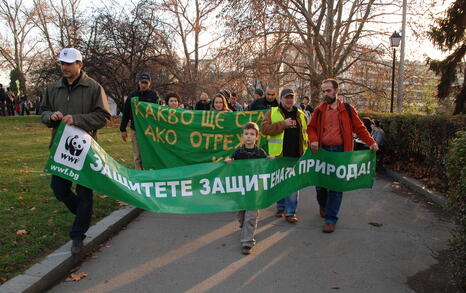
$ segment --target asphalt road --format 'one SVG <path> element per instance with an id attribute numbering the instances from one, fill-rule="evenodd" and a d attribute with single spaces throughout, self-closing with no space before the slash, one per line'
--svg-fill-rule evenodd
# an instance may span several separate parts
<path id="1" fill-rule="evenodd" d="M 76 273 L 86 273 L 87 277 L 75 282 L 63 282 L 52 288 L 50 292 L 271 292 L 398 292 L 416 292 L 407 281 L 437 263 L 436 255 L 447 248 L 447 243 L 452 225 L 443 211 L 434 205 L 409 193 L 386 177 L 378 177 L 374 188 L 345 193 L 336 232 L 329 234 L 321 233 L 322 220 L 319 216 L 314 187 L 301 190 L 298 216 L 300 220 L 297 224 L 290 224 L 274 216 L 274 206 L 261 211 L 256 239 L 258 243 L 250 256 L 242 256 L 239 242 L 240 234 L 238 224 L 233 213 L 188 215 L 158 214 L 145 212 L 85 261 Z M 426 285 L 425 281 L 417 279 L 418 283 Z"/>

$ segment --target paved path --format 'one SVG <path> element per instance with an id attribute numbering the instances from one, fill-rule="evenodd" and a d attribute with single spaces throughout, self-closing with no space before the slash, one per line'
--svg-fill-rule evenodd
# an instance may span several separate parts
<path id="1" fill-rule="evenodd" d="M 414 292 L 407 284 L 408 278 L 436 263 L 435 253 L 446 248 L 451 225 L 442 211 L 422 201 L 417 201 L 385 177 L 379 177 L 372 190 L 361 190 L 345 193 L 339 222 L 335 234 L 325 234 L 321 232 L 322 221 L 318 215 L 314 188 L 308 188 L 302 191 L 300 197 L 299 224 L 290 224 L 273 216 L 273 206 L 261 212 L 256 238 L 258 242 L 252 255 L 244 256 L 240 253 L 239 229 L 233 213 L 196 215 L 174 215 L 145 212 L 110 241 L 98 252 L 81 265 L 79 272 L 88 273 L 87 277 L 78 282 L 61 282 L 49 292 L 263 292 L 391 292 Z M 383 224 L 379 228 L 369 224 L 370 222 Z"/>

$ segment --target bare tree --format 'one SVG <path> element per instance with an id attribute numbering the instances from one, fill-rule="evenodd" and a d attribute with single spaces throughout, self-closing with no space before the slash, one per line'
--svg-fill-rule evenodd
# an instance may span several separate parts
<path id="1" fill-rule="evenodd" d="M 50 57 L 54 59 L 57 54 L 57 50 L 66 47 L 80 47 L 85 31 L 83 15 L 80 4 L 80 0 L 62 0 L 58 1 L 48 0 L 33 0 L 34 8 L 34 16 L 32 20 L 41 33 L 40 35 L 45 43 L 48 49 Z"/>
<path id="2" fill-rule="evenodd" d="M 171 35 L 175 36 L 176 41 L 182 46 L 182 60 L 183 66 L 182 70 L 178 75 L 179 82 L 183 84 L 184 91 L 192 95 L 197 96 L 198 89 L 203 87 L 198 85 L 203 82 L 200 75 L 201 63 L 206 57 L 201 55 L 202 48 L 206 51 L 211 44 L 218 40 L 218 38 L 202 41 L 201 36 L 202 32 L 206 30 L 208 25 L 207 20 L 212 17 L 222 2 L 218 0 L 196 0 L 192 1 L 186 0 L 164 0 L 159 8 L 165 13 L 163 22 L 166 30 Z M 205 61 L 209 63 L 210 59 Z"/>
<path id="3" fill-rule="evenodd" d="M 168 38 L 162 29 L 156 8 L 152 1 L 140 1 L 128 10 L 127 6 L 120 6 L 99 10 L 94 16 L 95 22 L 89 27 L 88 38 L 84 41 L 83 50 L 88 72 L 93 74 L 104 86 L 108 91 L 122 102 L 124 96 L 135 86 L 137 75 L 143 72 L 150 73 L 154 78 L 154 82 L 160 89 L 171 84 L 170 71 L 166 68 L 175 67 L 176 60 L 172 52 Z"/>
<path id="4" fill-rule="evenodd" d="M 265 4 L 261 1 L 251 0 L 231 0 L 233 11 L 229 14 L 241 18 L 237 22 L 245 22 L 251 26 L 240 26 L 239 28 L 253 31 L 250 40 L 265 44 L 265 40 L 261 42 L 266 36 L 287 35 L 280 38 L 289 54 L 284 55 L 284 59 L 274 61 L 285 64 L 295 75 L 309 83 L 309 87 L 315 100 L 320 82 L 325 78 L 341 76 L 360 60 L 373 53 L 365 49 L 359 50 L 364 40 L 380 33 L 369 28 L 368 24 L 381 21 L 380 17 L 389 13 L 386 8 L 393 4 L 394 0 L 357 0 L 353 1 L 339 0 L 320 1 L 310 0 L 272 0 Z M 254 15 L 245 11 L 244 6 L 250 11 L 263 9 L 269 20 L 269 27 L 258 25 L 258 17 L 254 18 Z M 275 25 L 271 25 L 274 21 Z"/>
<path id="5" fill-rule="evenodd" d="M 7 24 L 7 32 L 12 39 L 11 41 L 6 37 L 2 37 L 0 41 L 0 55 L 2 58 L 2 65 L 18 72 L 20 81 L 20 89 L 24 94 L 26 87 L 26 79 L 25 75 L 28 71 L 27 60 L 37 53 L 36 48 L 38 42 L 29 37 L 34 26 L 33 25 L 32 20 L 33 14 L 31 10 L 24 6 L 22 0 L 16 0 L 12 2 L 8 0 L 1 0 L 0 11 L 0 19 Z"/>

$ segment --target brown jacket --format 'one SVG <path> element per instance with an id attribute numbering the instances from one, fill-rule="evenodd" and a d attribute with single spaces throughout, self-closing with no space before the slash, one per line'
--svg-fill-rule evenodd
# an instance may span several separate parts
<path id="1" fill-rule="evenodd" d="M 69 114 L 73 117 L 74 125 L 90 133 L 95 139 L 97 130 L 105 126 L 107 121 L 111 117 L 108 104 L 108 99 L 102 86 L 90 77 L 83 71 L 80 79 L 76 85 L 69 91 L 61 78 L 47 87 L 45 95 L 41 105 L 42 115 L 42 122 L 50 128 L 53 128 L 52 133 L 52 141 L 54 137 L 60 121 L 52 121 L 50 118 L 54 112 L 59 111 L 65 116 Z"/>
<path id="2" fill-rule="evenodd" d="M 271 110 L 268 110 L 261 124 L 262 132 L 264 135 L 273 136 L 277 135 L 281 132 L 285 131 L 286 127 L 285 121 L 284 120 L 279 122 L 273 123 L 271 121 Z M 303 146 L 304 143 L 308 144 L 308 141 L 305 141 L 302 131 L 300 131 L 299 140 L 300 141 L 296 143 L 299 143 L 300 155 L 303 155 L 304 151 Z M 304 114 L 298 110 L 297 113 L 297 122 L 301 130 L 303 129 L 303 125 L 301 125 L 301 121 L 300 116 Z M 279 107 L 281 114 L 285 117 L 284 113 L 283 115 L 283 110 Z M 306 120 L 306 117 L 304 117 L 304 120 Z"/>

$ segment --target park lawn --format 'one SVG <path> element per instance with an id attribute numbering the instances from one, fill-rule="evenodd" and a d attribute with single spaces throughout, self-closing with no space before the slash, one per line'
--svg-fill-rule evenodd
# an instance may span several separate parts
<path id="1" fill-rule="evenodd" d="M 0 284 L 20 273 L 65 243 L 69 240 L 68 233 L 73 220 L 73 216 L 62 203 L 55 199 L 50 188 L 50 175 L 43 173 L 43 169 L 48 155 L 48 146 L 50 139 L 50 130 L 40 123 L 40 116 L 17 116 L 13 117 L 0 117 L 0 280 Z M 133 167 L 131 144 L 122 142 L 117 128 L 113 126 L 100 130 L 98 139 L 99 143 L 116 160 L 129 167 Z M 94 198 L 94 207 L 93 224 L 120 207 L 119 203 L 112 199 L 95 193 Z"/>

